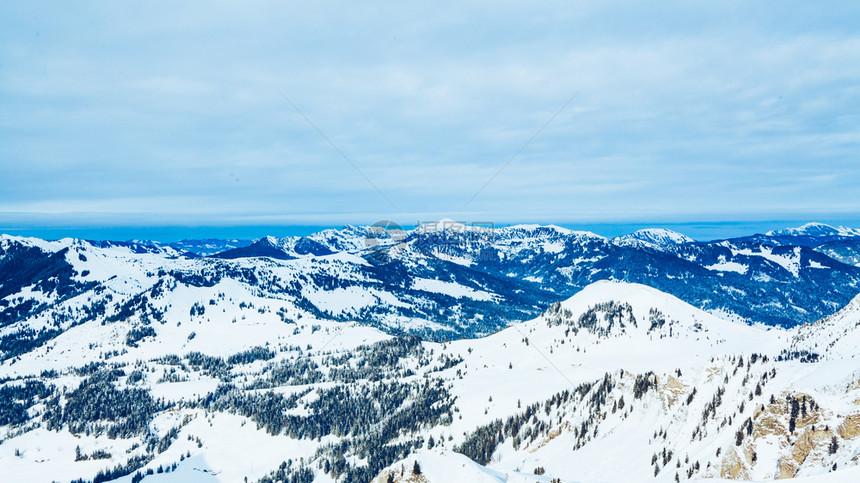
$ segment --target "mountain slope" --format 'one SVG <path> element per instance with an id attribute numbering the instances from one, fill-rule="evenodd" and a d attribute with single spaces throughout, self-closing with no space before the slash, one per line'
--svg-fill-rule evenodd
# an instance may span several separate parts
<path id="1" fill-rule="evenodd" d="M 853 301 L 836 313 L 813 323 L 807 324 L 798 328 L 795 332 L 786 351 L 787 357 L 816 360 L 820 358 L 828 360 L 839 359 L 854 359 L 858 357 L 858 347 L 860 347 L 860 294 Z"/>
<path id="2" fill-rule="evenodd" d="M 860 372 L 847 347 L 811 364 L 779 357 L 801 329 L 783 330 L 728 322 L 647 286 L 607 281 L 592 284 L 531 320 L 514 324 L 487 337 L 438 343 L 391 335 L 353 322 L 338 322 L 295 313 L 289 299 L 275 304 L 268 294 L 237 276 L 183 283 L 189 275 L 161 275 L 161 288 L 149 291 L 129 317 L 95 318 L 76 324 L 44 345 L 0 363 L 0 460 L 11 479 L 67 480 L 79 477 L 129 482 L 143 475 L 145 481 L 337 481 L 448 481 L 459 476 L 490 481 L 640 481 L 714 477 L 752 479 L 825 474 L 837 464 L 836 477 L 857 464 L 860 441 Z M 206 266 L 237 269 L 238 261 L 208 260 Z M 312 259 L 267 262 L 272 271 Z M 126 264 L 131 272 L 148 269 L 143 258 Z M 424 469 L 422 479 L 410 474 L 416 456 Z M 99 258 L 85 247 L 83 252 L 95 270 Z M 117 278 L 110 280 L 115 294 L 127 283 Z M 197 267 L 199 259 L 176 261 Z M 110 401 L 108 405 L 91 405 L 87 401 Z M 260 261 L 244 260 L 245 268 Z"/>
<path id="3" fill-rule="evenodd" d="M 849 265 L 860 266 L 860 239 L 850 239 L 848 240 L 841 240 L 829 242 L 819 245 L 814 249 L 829 257 Z"/>
<path id="4" fill-rule="evenodd" d="M 546 475 L 572 481 L 643 481 L 645 475 L 656 476 L 657 481 L 673 481 L 677 471 L 682 478 L 721 477 L 755 479 L 826 473 L 834 463 L 839 467 L 856 465 L 860 432 L 852 429 L 860 419 L 860 368 L 849 363 L 818 365 L 776 360 L 774 356 L 793 333 L 736 325 L 713 317 L 670 296 L 643 286 L 600 282 L 552 308 L 537 320 L 516 325 L 487 338 L 468 342 L 470 356 L 465 358 L 462 386 L 453 387 L 460 409 L 483 424 L 456 448 L 496 472 L 511 475 L 541 469 Z M 794 419 L 790 400 L 804 409 Z M 463 425 L 454 420 L 451 433 L 458 434 Z M 838 448 L 831 455 L 828 446 L 835 437 Z M 539 401 L 533 411 L 525 401 Z M 462 352 L 456 342 L 448 350 Z"/>

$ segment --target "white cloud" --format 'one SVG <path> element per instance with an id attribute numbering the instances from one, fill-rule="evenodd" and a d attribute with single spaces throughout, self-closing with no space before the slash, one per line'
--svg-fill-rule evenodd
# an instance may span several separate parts
<path id="1" fill-rule="evenodd" d="M 850 188 L 860 183 L 856 154 L 860 138 L 860 36 L 847 20 L 855 13 L 850 5 L 825 9 L 771 2 L 692 5 L 687 2 L 661 5 L 594 2 L 583 5 L 459 4 L 452 7 L 331 3 L 305 5 L 224 3 L 200 10 L 192 6 L 158 5 L 47 8 L 19 5 L 0 6 L 0 102 L 7 113 L 0 121 L 0 211 L 113 213 L 114 223 L 126 212 L 170 213 L 173 218 L 222 217 L 221 221 L 269 216 L 372 222 L 365 214 L 455 213 L 575 93 L 577 98 L 466 208 L 487 215 L 527 221 L 538 216 L 555 222 L 722 213 L 860 212 L 860 202 Z M 398 206 L 395 210 L 282 98 L 284 93 Z"/>

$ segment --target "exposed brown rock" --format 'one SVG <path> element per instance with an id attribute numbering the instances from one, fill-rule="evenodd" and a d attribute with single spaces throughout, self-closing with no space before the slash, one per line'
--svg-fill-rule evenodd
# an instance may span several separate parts
<path id="1" fill-rule="evenodd" d="M 749 470 L 745 461 L 738 454 L 736 450 L 732 449 L 725 452 L 721 465 L 720 474 L 722 478 L 733 479 L 750 479 Z"/>
<path id="2" fill-rule="evenodd" d="M 844 439 L 849 440 L 854 438 L 860 435 L 860 413 L 856 413 L 846 417 L 837 430 L 837 434 Z"/>
<path id="3" fill-rule="evenodd" d="M 666 381 L 660 389 L 660 393 L 663 399 L 664 404 L 664 408 L 670 407 L 687 394 L 689 386 L 682 383 L 672 375 L 669 375 Z"/>

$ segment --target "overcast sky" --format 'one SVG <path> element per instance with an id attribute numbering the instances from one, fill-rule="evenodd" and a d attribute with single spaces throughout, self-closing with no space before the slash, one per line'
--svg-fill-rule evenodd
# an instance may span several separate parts
<path id="1" fill-rule="evenodd" d="M 202 2 L 197 6 L 179 6 L 177 2 L 0 2 L 0 232 L 49 227 L 335 225 L 391 219 L 404 224 L 447 217 L 459 220 L 571 224 L 781 220 L 849 222 L 860 220 L 860 5 L 856 2 L 598 2 L 386 2 Z"/>

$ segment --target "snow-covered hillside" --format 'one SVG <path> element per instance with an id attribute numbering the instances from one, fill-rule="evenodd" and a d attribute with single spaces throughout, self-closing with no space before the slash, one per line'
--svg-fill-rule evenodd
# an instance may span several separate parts
<path id="1" fill-rule="evenodd" d="M 856 266 L 860 266 L 860 238 L 852 238 L 852 239 L 832 241 L 817 246 L 815 250 L 843 263 Z"/>
<path id="2" fill-rule="evenodd" d="M 786 357 L 800 358 L 815 360 L 821 359 L 830 360 L 845 360 L 856 359 L 860 353 L 858 349 L 860 345 L 860 294 L 855 299 L 837 313 L 815 322 L 799 327 L 795 332 L 786 351 Z"/>
<path id="3" fill-rule="evenodd" d="M 37 349 L 4 361 L 0 367 L 4 396 L 1 460 L 7 478 L 49 481 L 77 478 L 128 481 L 257 481 L 511 481 L 641 481 L 715 477 L 766 480 L 776 477 L 830 474 L 842 482 L 860 455 L 860 370 L 847 346 L 814 363 L 787 357 L 784 349 L 816 325 L 788 331 L 725 321 L 648 286 L 598 281 L 539 316 L 480 339 L 437 343 L 394 337 L 360 324 L 322 320 L 307 315 L 298 320 L 284 319 L 268 300 L 222 282 L 209 287 L 213 302 L 203 314 L 186 315 L 185 308 L 165 306 L 162 320 L 143 325 L 127 320 L 83 322 Z M 125 411 L 106 411 L 88 400 L 121 408 L 134 401 Z M 835 317 L 842 321 L 857 312 L 853 304 Z M 232 296 L 253 310 L 230 304 Z M 416 459 L 421 473 L 413 473 Z"/>

